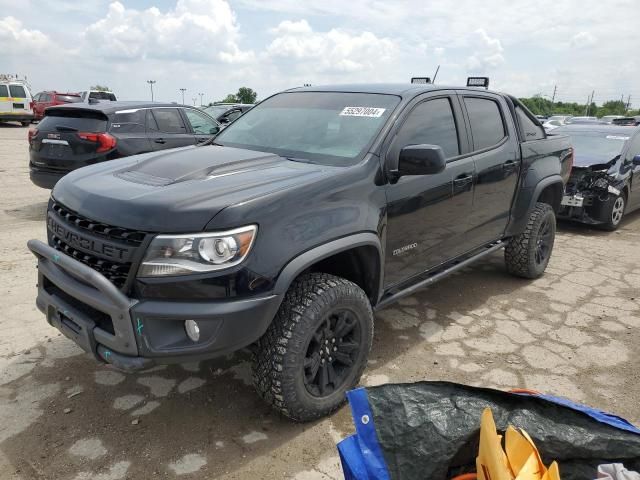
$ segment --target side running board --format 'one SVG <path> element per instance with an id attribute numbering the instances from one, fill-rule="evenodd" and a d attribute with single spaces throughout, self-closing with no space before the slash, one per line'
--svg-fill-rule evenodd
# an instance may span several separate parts
<path id="1" fill-rule="evenodd" d="M 438 281 L 454 272 L 459 270 L 475 262 L 481 258 L 490 254 L 506 246 L 507 241 L 501 240 L 486 246 L 478 252 L 466 257 L 454 261 L 442 269 L 434 269 L 433 273 L 429 275 L 424 279 L 396 293 L 384 298 L 375 306 L 375 310 L 379 310 L 404 297 L 412 294 L 416 291 Z"/>

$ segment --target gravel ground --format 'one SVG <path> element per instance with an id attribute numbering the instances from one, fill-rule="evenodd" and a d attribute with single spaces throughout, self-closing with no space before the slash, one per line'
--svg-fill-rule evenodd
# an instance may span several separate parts
<path id="1" fill-rule="evenodd" d="M 49 325 L 35 307 L 36 262 L 24 245 L 29 238 L 45 238 L 44 218 L 48 191 L 33 186 L 28 179 L 27 129 L 2 123 L 0 130 L 0 290 L 5 302 L 0 321 L 0 479 L 88 479 L 113 480 L 129 478 L 322 479 L 342 478 L 334 444 L 353 431 L 348 407 L 322 421 L 304 425 L 293 424 L 272 413 L 253 393 L 246 353 L 205 363 L 157 368 L 128 376 L 97 364 Z M 505 273 L 501 252 L 379 313 L 370 364 L 362 380 L 363 385 L 437 379 L 501 388 L 525 387 L 565 396 L 620 415 L 637 424 L 640 419 L 640 368 L 637 361 L 640 350 L 640 214 L 630 214 L 617 233 L 605 233 L 580 226 L 562 225 L 547 274 L 537 281 L 516 280 Z"/>

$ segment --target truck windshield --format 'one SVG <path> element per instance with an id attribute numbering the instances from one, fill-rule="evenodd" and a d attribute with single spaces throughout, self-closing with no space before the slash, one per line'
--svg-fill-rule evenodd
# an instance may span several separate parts
<path id="1" fill-rule="evenodd" d="M 336 92 L 289 92 L 276 95 L 266 100 L 246 113 L 216 137 L 216 143 L 221 145 L 270 152 L 292 159 L 331 165 L 349 165 L 361 159 L 401 99 L 394 95 Z"/>

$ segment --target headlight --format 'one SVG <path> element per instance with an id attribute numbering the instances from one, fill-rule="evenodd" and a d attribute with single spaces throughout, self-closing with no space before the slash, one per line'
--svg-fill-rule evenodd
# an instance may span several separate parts
<path id="1" fill-rule="evenodd" d="M 215 271 L 231 267 L 242 262 L 249 252 L 253 244 L 257 230 L 256 224 L 224 232 L 175 235 L 160 235 L 154 238 L 148 248 L 138 272 L 139 277 L 175 275 Z"/>

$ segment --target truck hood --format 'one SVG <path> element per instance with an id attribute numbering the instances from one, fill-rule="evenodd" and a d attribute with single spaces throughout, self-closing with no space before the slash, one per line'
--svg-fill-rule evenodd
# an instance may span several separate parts
<path id="1" fill-rule="evenodd" d="M 52 194 L 55 200 L 86 218 L 125 228 L 150 232 L 179 233 L 202 231 L 212 218 L 227 206 L 254 200 L 292 186 L 300 187 L 332 173 L 336 168 L 292 161 L 271 153 L 213 145 L 168 150 L 129 157 L 75 170 L 58 182 Z"/>

